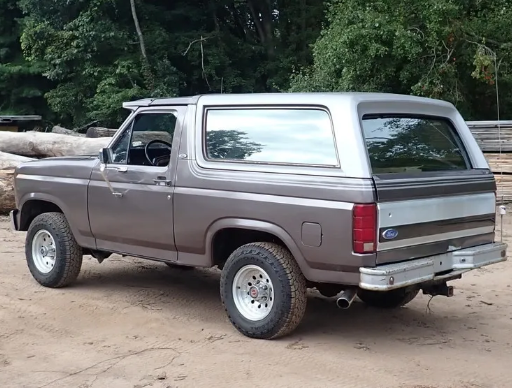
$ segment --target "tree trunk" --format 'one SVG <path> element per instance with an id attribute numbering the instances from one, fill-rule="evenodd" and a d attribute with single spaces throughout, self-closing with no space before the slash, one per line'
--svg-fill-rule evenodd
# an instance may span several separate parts
<path id="1" fill-rule="evenodd" d="M 136 9 L 135 0 L 130 0 L 132 16 L 133 18 L 136 30 L 138 36 L 141 53 L 143 58 L 146 63 L 148 62 L 148 59 L 145 46 L 145 43 L 142 31 L 140 26 Z"/>
<path id="2" fill-rule="evenodd" d="M 0 152 L 0 170 L 11 169 L 15 168 L 18 165 L 23 162 L 33 160 L 33 158 L 30 158 L 13 154 L 2 152 Z"/>
<path id="3" fill-rule="evenodd" d="M 13 183 L 13 179 L 14 169 L 10 169 L 8 170 L 0 170 L 0 214 L 5 214 L 14 209 L 16 205 L 15 204 L 15 200 Z"/>
<path id="4" fill-rule="evenodd" d="M 89 138 L 112 137 L 114 136 L 114 135 L 117 131 L 117 129 L 106 128 L 98 127 L 91 127 L 87 130 L 86 137 Z"/>
<path id="5" fill-rule="evenodd" d="M 149 61 L 146 50 L 145 42 L 141 27 L 139 21 L 136 8 L 135 0 L 130 0 L 132 16 L 134 21 L 135 27 L 138 37 L 140 48 L 141 53 L 143 60 L 143 65 L 142 69 L 146 83 L 146 85 L 150 91 L 154 90 L 154 79 L 152 71 L 150 66 Z"/>
<path id="6" fill-rule="evenodd" d="M 4 214 L 15 208 L 15 202 L 13 182 L 13 176 L 15 167 L 23 162 L 32 160 L 32 159 L 16 155 L 0 152 L 0 214 Z"/>
<path id="7" fill-rule="evenodd" d="M 274 40 L 273 25 L 272 6 L 268 0 L 247 0 L 247 4 L 252 15 L 255 26 L 263 46 L 265 47 L 267 54 L 271 59 L 274 55 Z"/>
<path id="8" fill-rule="evenodd" d="M 108 145 L 110 138 L 101 138 L 93 139 L 52 133 L 36 132 L 0 132 L 0 152 L 5 152 L 13 154 L 31 157 L 44 157 L 63 156 L 86 155 L 97 155 L 100 149 Z"/>
<path id="9" fill-rule="evenodd" d="M 66 135 L 79 137 L 83 137 L 84 135 L 72 130 L 67 129 L 63 127 L 58 126 L 54 126 L 52 129 L 52 133 L 54 133 Z"/>

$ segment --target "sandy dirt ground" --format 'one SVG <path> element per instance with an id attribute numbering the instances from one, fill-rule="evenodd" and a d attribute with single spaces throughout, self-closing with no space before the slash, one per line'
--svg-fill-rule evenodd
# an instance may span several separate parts
<path id="1" fill-rule="evenodd" d="M 11 233 L 6 218 L 0 218 L 0 387 L 100 388 L 250 387 L 445 388 L 512 388 L 512 261 L 476 271 L 453 283 L 456 288 L 454 298 L 435 297 L 427 308 L 429 297 L 421 295 L 405 308 L 393 311 L 383 311 L 367 308 L 357 300 L 349 310 L 337 310 L 334 302 L 311 292 L 304 321 L 292 336 L 276 341 L 255 341 L 238 334 L 225 317 L 219 298 L 219 272 L 196 270 L 187 272 L 169 268 L 163 264 L 115 256 L 101 264 L 87 256 L 77 283 L 71 287 L 59 290 L 44 289 L 33 280 L 26 266 L 24 254 L 24 233 Z M 505 239 L 512 242 L 512 213 L 505 218 Z"/>

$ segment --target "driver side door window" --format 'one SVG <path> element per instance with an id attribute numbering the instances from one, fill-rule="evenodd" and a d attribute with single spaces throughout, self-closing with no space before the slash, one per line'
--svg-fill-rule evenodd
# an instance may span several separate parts
<path id="1" fill-rule="evenodd" d="M 124 131 L 111 148 L 113 163 L 140 166 L 166 166 L 169 164 L 173 139 L 177 121 L 176 113 L 172 112 L 147 112 L 136 115 L 130 126 Z"/>

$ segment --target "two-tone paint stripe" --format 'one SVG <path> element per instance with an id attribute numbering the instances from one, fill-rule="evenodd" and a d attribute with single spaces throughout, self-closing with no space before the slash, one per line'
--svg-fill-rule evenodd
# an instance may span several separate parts
<path id="1" fill-rule="evenodd" d="M 391 202 L 378 204 L 379 214 L 379 236 L 378 251 L 382 251 L 442 241 L 493 233 L 495 225 L 495 197 L 493 192 L 480 194 Z"/>

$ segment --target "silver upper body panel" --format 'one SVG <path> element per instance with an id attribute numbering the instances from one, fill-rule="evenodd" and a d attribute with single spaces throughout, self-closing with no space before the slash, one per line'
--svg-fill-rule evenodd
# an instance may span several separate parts
<path id="1" fill-rule="evenodd" d="M 353 178 L 371 178 L 372 174 L 367 154 L 366 146 L 361 129 L 361 118 L 367 114 L 403 114 L 444 117 L 450 120 L 457 130 L 469 156 L 473 169 L 489 169 L 488 164 L 462 116 L 452 104 L 445 101 L 413 96 L 382 93 L 259 93 L 255 94 L 211 94 L 189 97 L 146 99 L 124 103 L 124 107 L 133 111 L 151 108 L 155 109 L 178 105 L 196 105 L 195 118 L 187 117 L 187 125 L 194 124 L 197 130 L 187 132 L 187 143 L 196 145 L 186 157 L 196 160 L 200 167 L 231 170 L 235 167 L 239 170 L 298 174 L 331 176 Z M 203 155 L 202 144 L 204 111 L 209 108 L 222 107 L 241 107 L 248 108 L 252 106 L 263 107 L 267 106 L 272 107 L 280 106 L 287 107 L 319 107 L 327 110 L 332 119 L 333 129 L 340 165 L 334 168 L 326 168 L 294 166 L 256 165 L 247 163 L 227 162 L 219 163 L 206 160 Z"/>

